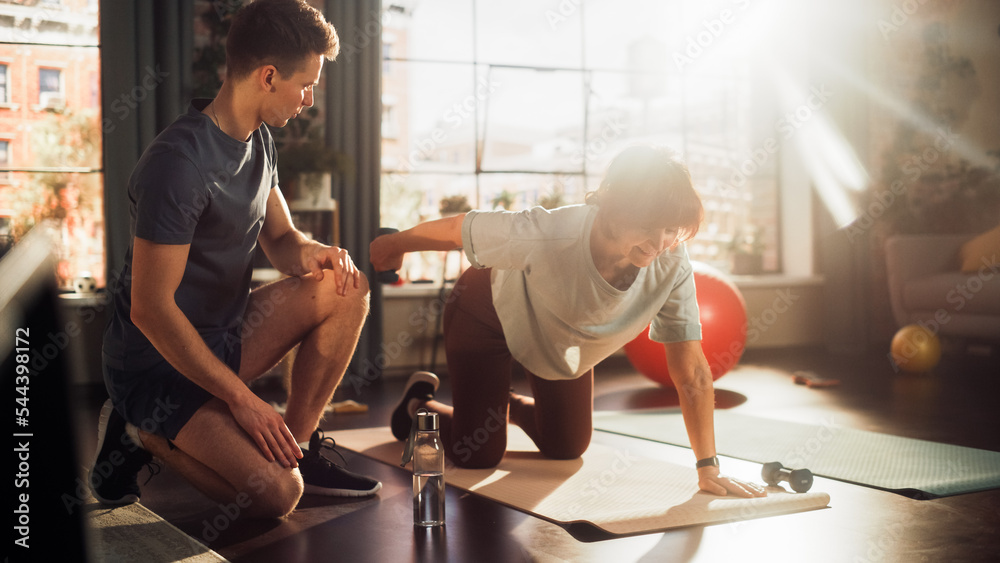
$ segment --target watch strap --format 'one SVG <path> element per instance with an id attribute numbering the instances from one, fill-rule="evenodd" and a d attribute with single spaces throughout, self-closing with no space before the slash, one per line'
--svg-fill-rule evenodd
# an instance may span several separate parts
<path id="1" fill-rule="evenodd" d="M 719 467 L 719 461 L 717 456 L 712 456 L 712 457 L 701 459 L 696 462 L 696 468 L 699 469 L 710 466 Z"/>

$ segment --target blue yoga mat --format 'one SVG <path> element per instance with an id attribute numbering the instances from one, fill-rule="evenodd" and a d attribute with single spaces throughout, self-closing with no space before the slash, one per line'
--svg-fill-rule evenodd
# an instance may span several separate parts
<path id="1" fill-rule="evenodd" d="M 1000 488 L 1000 452 L 996 452 L 845 428 L 834 423 L 819 425 L 795 423 L 716 410 L 715 421 L 718 454 L 761 463 L 779 461 L 790 468 L 808 468 L 816 475 L 897 493 L 913 498 L 926 499 Z M 690 447 L 684 423 L 677 409 L 666 411 L 620 412 L 594 412 L 595 429 L 679 446 Z"/>

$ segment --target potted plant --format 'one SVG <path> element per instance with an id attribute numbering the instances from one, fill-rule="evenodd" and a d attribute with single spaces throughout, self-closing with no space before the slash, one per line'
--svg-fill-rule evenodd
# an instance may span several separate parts
<path id="1" fill-rule="evenodd" d="M 494 209 L 499 208 L 506 210 L 510 210 L 514 203 L 516 198 L 515 194 L 512 193 L 505 189 L 504 188 L 491 202 Z"/>
<path id="2" fill-rule="evenodd" d="M 566 205 L 565 200 L 562 192 L 557 190 L 543 196 L 537 201 L 538 205 L 546 209 L 554 209 Z"/>
<path id="3" fill-rule="evenodd" d="M 349 180 L 354 171 L 352 159 L 346 154 L 327 147 L 323 141 L 320 128 L 312 126 L 318 112 L 315 108 L 310 108 L 294 120 L 290 121 L 286 127 L 274 132 L 278 147 L 278 169 L 279 181 L 290 200 L 296 201 L 305 206 L 316 208 L 325 208 L 332 200 L 332 184 L 334 176 L 342 180 Z"/>
<path id="4" fill-rule="evenodd" d="M 440 201 L 439 206 L 439 210 L 442 217 L 447 217 L 470 211 L 472 208 L 465 195 L 444 196 Z"/>
<path id="5" fill-rule="evenodd" d="M 729 246 L 730 254 L 732 258 L 732 275 L 757 275 L 763 273 L 763 257 L 764 247 L 763 236 L 764 228 L 759 226 L 753 226 L 743 229 L 734 236 Z"/>

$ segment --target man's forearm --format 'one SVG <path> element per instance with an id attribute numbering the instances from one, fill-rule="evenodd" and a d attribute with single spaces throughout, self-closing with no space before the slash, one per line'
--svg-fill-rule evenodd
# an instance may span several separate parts
<path id="1" fill-rule="evenodd" d="M 292 228 L 279 238 L 274 241 L 269 247 L 265 247 L 265 253 L 274 267 L 284 274 L 295 276 L 304 275 L 308 271 L 304 268 L 303 253 L 305 246 L 317 243 L 307 238 L 302 232 Z"/>

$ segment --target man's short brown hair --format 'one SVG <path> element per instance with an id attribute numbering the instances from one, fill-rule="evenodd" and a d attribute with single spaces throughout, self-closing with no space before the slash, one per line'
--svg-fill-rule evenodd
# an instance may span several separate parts
<path id="1" fill-rule="evenodd" d="M 322 13 L 302 0 L 255 0 L 238 10 L 234 16 L 226 42 L 227 75 L 231 78 L 242 78 L 263 65 L 274 65 L 283 78 L 290 76 L 299 70 L 309 55 L 319 54 L 333 61 L 339 52 L 339 39 L 335 29 L 325 18 Z"/>

